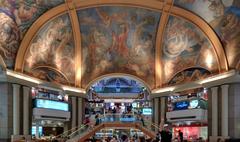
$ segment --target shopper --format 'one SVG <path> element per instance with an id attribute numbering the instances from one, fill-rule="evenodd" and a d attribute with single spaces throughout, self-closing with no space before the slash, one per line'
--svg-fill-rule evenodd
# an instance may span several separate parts
<path id="1" fill-rule="evenodd" d="M 183 142 L 183 131 L 182 133 L 180 129 L 178 132 L 179 140 L 181 142 Z"/>
<path id="2" fill-rule="evenodd" d="M 99 125 L 100 123 L 100 121 L 99 114 L 96 114 L 95 119 L 96 121 L 95 126 Z"/>

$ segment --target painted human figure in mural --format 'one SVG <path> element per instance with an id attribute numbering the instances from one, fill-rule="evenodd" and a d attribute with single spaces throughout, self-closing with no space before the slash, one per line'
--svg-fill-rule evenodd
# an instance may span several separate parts
<path id="1" fill-rule="evenodd" d="M 97 32 L 95 29 L 91 35 L 90 34 L 89 40 L 90 38 L 89 47 L 90 60 L 91 64 L 97 63 L 96 62 L 96 49 L 98 46 L 95 40 L 94 36 L 95 32 Z"/>
<path id="2" fill-rule="evenodd" d="M 126 23 L 122 24 L 118 27 L 120 28 L 120 32 L 117 36 L 117 34 L 114 33 L 116 32 L 112 32 L 112 45 L 111 49 L 115 51 L 122 57 L 123 57 L 127 58 L 129 53 L 128 54 L 129 49 L 127 45 L 128 32 L 129 32 L 128 24 Z"/>
<path id="3" fill-rule="evenodd" d="M 211 23 L 210 23 L 220 36 L 224 45 L 228 59 L 230 67 L 231 67 L 235 66 L 240 59 L 240 53 L 239 49 L 240 41 L 240 2 L 239 0 L 211 0 L 211 5 L 210 3 L 209 9 L 212 10 L 215 14 L 215 20 L 211 21 Z"/>
<path id="4" fill-rule="evenodd" d="M 37 11 L 36 4 L 34 4 L 30 7 L 27 7 L 27 6 L 24 1 L 25 0 L 19 0 L 19 4 L 18 2 L 19 8 L 14 10 L 14 15 L 16 19 L 17 24 L 20 25 L 21 25 L 23 21 L 27 21 L 30 20 Z"/>

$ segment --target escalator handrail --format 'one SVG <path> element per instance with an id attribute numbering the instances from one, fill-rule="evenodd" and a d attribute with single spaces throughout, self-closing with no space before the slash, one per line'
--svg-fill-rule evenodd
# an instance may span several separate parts
<path id="1" fill-rule="evenodd" d="M 63 133 L 56 136 L 53 138 L 58 138 L 62 136 L 64 136 L 64 134 L 65 134 L 72 131 L 72 130 L 82 128 L 82 127 L 87 125 L 82 124 L 80 125 L 72 128 L 71 129 L 64 132 Z M 69 136 L 68 134 L 67 136 Z"/>

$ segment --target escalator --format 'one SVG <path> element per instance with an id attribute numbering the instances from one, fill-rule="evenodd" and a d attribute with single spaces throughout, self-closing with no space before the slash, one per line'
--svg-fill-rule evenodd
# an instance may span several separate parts
<path id="1" fill-rule="evenodd" d="M 101 129 L 110 128 L 116 129 L 120 128 L 129 129 L 133 128 L 137 129 L 141 131 L 150 138 L 154 139 L 156 136 L 156 135 L 155 131 L 159 129 L 157 125 L 156 125 L 151 122 L 144 120 L 139 120 L 137 116 L 133 115 L 129 115 L 125 116 L 121 115 L 104 115 L 106 116 L 100 118 L 101 122 L 100 124 L 96 126 L 90 125 L 82 125 L 76 128 L 74 128 L 66 132 L 61 135 L 56 137 L 59 141 L 76 142 L 83 142 L 91 137 L 95 135 L 95 133 L 101 130 Z M 62 138 L 62 140 L 59 139 Z M 70 134 L 68 133 L 71 132 Z M 143 125 L 144 123 L 144 127 Z"/>

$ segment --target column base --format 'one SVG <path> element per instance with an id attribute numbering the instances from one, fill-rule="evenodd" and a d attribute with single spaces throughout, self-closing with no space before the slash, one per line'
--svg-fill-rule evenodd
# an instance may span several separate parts
<path id="1" fill-rule="evenodd" d="M 226 142 L 224 141 L 230 138 L 230 137 L 216 136 L 210 136 L 209 138 L 209 142 Z"/>
<path id="2" fill-rule="evenodd" d="M 21 140 L 23 141 L 23 140 L 27 141 L 31 141 L 31 135 L 11 135 L 11 142 L 17 142 Z"/>

